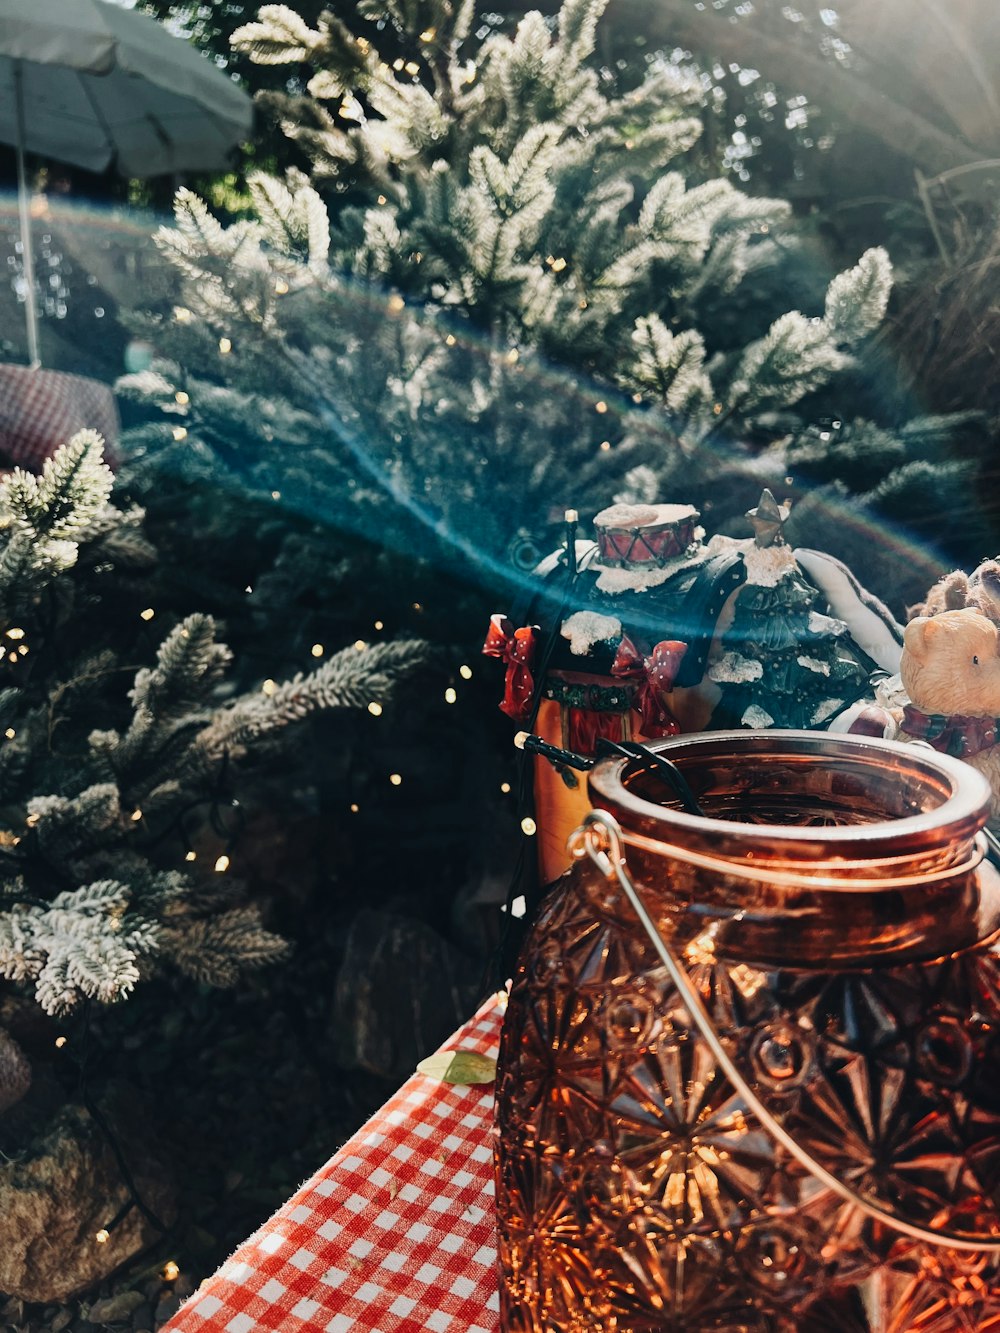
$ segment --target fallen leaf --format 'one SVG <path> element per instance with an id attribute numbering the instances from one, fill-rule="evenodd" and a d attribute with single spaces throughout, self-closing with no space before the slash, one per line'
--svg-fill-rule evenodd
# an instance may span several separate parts
<path id="1" fill-rule="evenodd" d="M 491 1083 L 496 1076 L 496 1060 L 474 1051 L 459 1051 L 439 1052 L 419 1062 L 417 1069 L 419 1073 L 446 1083 L 462 1085 Z"/>

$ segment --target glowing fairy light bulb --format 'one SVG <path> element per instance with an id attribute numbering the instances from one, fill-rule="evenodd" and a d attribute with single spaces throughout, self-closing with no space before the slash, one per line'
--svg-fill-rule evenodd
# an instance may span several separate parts
<path id="1" fill-rule="evenodd" d="M 444 696 L 446 703 L 451 704 L 455 704 L 457 701 L 457 691 L 452 687 L 448 687 L 445 691 Z"/>
<path id="2" fill-rule="evenodd" d="M 391 773 L 389 776 L 389 780 L 392 785 L 397 787 L 401 785 L 403 780 L 401 775 L 397 773 Z"/>
<path id="3" fill-rule="evenodd" d="M 465 664 L 464 664 L 459 667 L 459 675 L 465 680 L 471 680 L 473 673 L 471 667 Z"/>
<path id="4" fill-rule="evenodd" d="M 608 410 L 608 406 L 606 402 L 600 399 L 595 405 L 595 411 L 599 414 L 605 414 Z"/>
<path id="5" fill-rule="evenodd" d="M 390 314 L 398 314 L 402 312 L 405 307 L 405 302 L 402 296 L 398 294 L 394 294 L 387 300 L 387 309 Z"/>
<path id="6" fill-rule="evenodd" d="M 55 1045 L 57 1049 L 62 1049 L 67 1043 L 67 1038 L 63 1035 L 59 1035 L 55 1040 Z"/>
<path id="7" fill-rule="evenodd" d="M 537 826 L 535 820 L 529 816 L 525 816 L 521 821 L 520 827 L 525 836 L 529 837 L 534 836 L 537 831 Z"/>
<path id="8" fill-rule="evenodd" d="M 147 622 L 154 618 L 156 609 L 149 607 L 140 612 L 140 618 Z"/>
<path id="9" fill-rule="evenodd" d="M 277 294 L 286 294 L 289 290 L 289 283 L 283 278 L 278 278 L 275 283 L 275 290 Z"/>
<path id="10" fill-rule="evenodd" d="M 187 405 L 190 401 L 189 395 L 186 391 L 178 390 L 174 395 L 176 403 L 180 405 Z"/>
<path id="11" fill-rule="evenodd" d="M 140 822 L 143 817 L 141 809 L 137 808 L 132 813 L 130 817 L 132 822 Z"/>
<path id="12" fill-rule="evenodd" d="M 7 739 L 11 740 L 15 738 L 16 732 L 13 727 L 8 727 L 5 731 L 5 735 Z"/>
<path id="13" fill-rule="evenodd" d="M 105 1228 L 100 1228 L 95 1235 L 95 1241 L 99 1244 L 106 1244 L 110 1239 L 110 1232 Z"/>
<path id="14" fill-rule="evenodd" d="M 311 655 L 315 658 L 323 657 L 324 649 L 323 644 L 314 643 L 311 648 Z"/>
<path id="15" fill-rule="evenodd" d="M 377 717 L 381 716 L 383 712 L 383 708 L 382 704 L 376 701 L 371 701 L 367 706 L 367 710 L 372 716 Z"/>
<path id="16" fill-rule="evenodd" d="M 511 790 L 511 784 L 506 781 L 500 784 L 500 790 L 502 794 L 509 794 Z"/>
<path id="17" fill-rule="evenodd" d="M 277 689 L 277 683 L 272 679 L 266 679 L 261 686 L 261 692 L 269 697 L 274 695 Z"/>
<path id="18" fill-rule="evenodd" d="M 193 850 L 188 850 L 185 855 L 185 861 L 190 862 L 195 861 L 197 857 L 197 853 Z"/>
<path id="19" fill-rule="evenodd" d="M 166 1262 L 161 1272 L 161 1276 L 164 1281 L 171 1282 L 176 1280 L 179 1275 L 180 1271 L 178 1264 L 175 1261 L 171 1260 Z"/>
<path id="20" fill-rule="evenodd" d="M 220 354 L 225 355 L 229 354 L 232 349 L 232 341 L 226 336 L 219 338 L 218 347 Z"/>
<path id="21" fill-rule="evenodd" d="M 219 873 L 227 871 L 231 863 L 230 858 L 227 854 L 223 853 L 217 858 L 214 866 L 214 870 Z"/>
<path id="22" fill-rule="evenodd" d="M 381 631 L 384 627 L 384 623 L 380 620 L 376 620 L 374 623 L 374 629 L 377 631 Z"/>
<path id="23" fill-rule="evenodd" d="M 172 436 L 175 441 L 182 441 L 187 437 L 188 433 L 187 429 L 182 426 L 177 426 L 172 429 Z"/>
<path id="24" fill-rule="evenodd" d="M 357 814 L 360 808 L 357 803 L 351 803 L 349 808 L 351 813 Z"/>

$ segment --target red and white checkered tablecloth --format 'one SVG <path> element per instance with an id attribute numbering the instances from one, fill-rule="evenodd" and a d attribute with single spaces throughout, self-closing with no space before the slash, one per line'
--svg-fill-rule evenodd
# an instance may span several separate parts
<path id="1" fill-rule="evenodd" d="M 163 1333 L 250 1333 L 256 1329 L 308 1333 L 497 1333 L 498 1314 L 492 1150 L 493 1085 L 457 1086 L 416 1074 L 344 1146 L 193 1295 L 165 1327 Z M 502 1017 L 499 1003 L 492 998 L 441 1049 L 465 1049 L 496 1056 Z"/>

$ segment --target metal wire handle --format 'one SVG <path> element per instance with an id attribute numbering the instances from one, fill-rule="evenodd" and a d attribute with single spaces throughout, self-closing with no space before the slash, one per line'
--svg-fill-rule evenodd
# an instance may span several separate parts
<path id="1" fill-rule="evenodd" d="M 662 936 L 635 889 L 624 860 L 622 831 L 616 820 L 604 810 L 592 810 L 570 839 L 570 850 L 576 859 L 588 855 L 608 880 L 616 880 L 629 901 L 695 1025 L 728 1080 L 770 1136 L 793 1156 L 819 1183 L 872 1218 L 899 1233 L 935 1246 L 992 1255 L 1000 1253 L 1000 1238 L 996 1235 L 974 1235 L 935 1230 L 900 1219 L 879 1203 L 868 1198 L 832 1174 L 794 1139 L 762 1102 L 731 1059 L 704 1004 L 680 960 Z"/>

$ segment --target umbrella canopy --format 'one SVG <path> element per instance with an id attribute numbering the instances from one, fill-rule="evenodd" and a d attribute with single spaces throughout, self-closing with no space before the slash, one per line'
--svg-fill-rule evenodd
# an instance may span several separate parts
<path id="1" fill-rule="evenodd" d="M 0 0 L 0 141 L 18 145 L 18 79 L 25 111 L 22 149 L 71 165 L 99 172 L 113 164 L 122 175 L 144 177 L 179 171 L 213 170 L 226 165 L 228 152 L 249 134 L 252 122 L 252 100 L 222 71 L 187 42 L 172 35 L 154 19 L 100 0 Z"/>
<path id="2" fill-rule="evenodd" d="M 24 151 L 97 172 L 113 166 L 123 175 L 141 177 L 184 171 L 212 170 L 225 166 L 230 151 L 249 134 L 252 124 L 252 101 L 222 70 L 151 18 L 100 0 L 0 0 L 0 140 L 17 148 L 19 199 L 26 290 L 29 360 L 38 363 L 37 325 Z"/>

